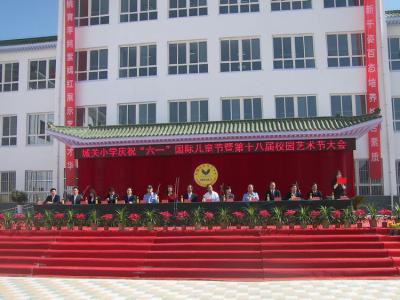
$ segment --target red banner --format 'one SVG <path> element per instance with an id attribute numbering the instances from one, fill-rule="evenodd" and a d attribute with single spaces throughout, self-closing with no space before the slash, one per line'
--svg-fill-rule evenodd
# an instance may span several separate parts
<path id="1" fill-rule="evenodd" d="M 75 75 L 74 71 L 75 59 L 75 0 L 65 0 L 64 15 L 64 42 L 65 64 L 65 126 L 75 126 Z M 76 173 L 74 152 L 73 149 L 66 145 L 65 158 L 65 186 L 74 186 L 76 183 Z"/>
<path id="2" fill-rule="evenodd" d="M 366 69 L 367 101 L 367 112 L 372 113 L 380 107 L 379 102 L 378 71 L 377 46 L 377 5 L 376 0 L 364 0 L 364 16 L 365 38 Z M 368 133 L 369 158 L 370 170 L 370 178 L 380 180 L 382 177 L 381 148 L 380 135 L 380 126 L 377 126 Z"/>
<path id="3" fill-rule="evenodd" d="M 186 155 L 209 154 L 236 154 L 289 152 L 310 152 L 355 150 L 355 139 L 340 139 L 338 140 L 308 140 L 286 141 L 269 141 L 247 142 L 200 143 L 192 144 L 149 145 L 135 146 L 82 148 L 75 149 L 75 155 L 77 159 L 98 158 L 144 157 L 157 156 L 175 156 Z"/>

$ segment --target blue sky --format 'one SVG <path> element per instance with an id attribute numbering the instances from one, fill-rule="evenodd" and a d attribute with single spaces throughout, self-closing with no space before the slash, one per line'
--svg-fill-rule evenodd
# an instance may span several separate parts
<path id="1" fill-rule="evenodd" d="M 53 35 L 57 35 L 58 0 L 0 0 L 0 40 L 15 39 L 20 38 L 44 36 Z M 380 0 L 385 2 L 385 9 L 400 9 L 400 0 Z M 114 2 L 118 0 L 110 0 Z"/>

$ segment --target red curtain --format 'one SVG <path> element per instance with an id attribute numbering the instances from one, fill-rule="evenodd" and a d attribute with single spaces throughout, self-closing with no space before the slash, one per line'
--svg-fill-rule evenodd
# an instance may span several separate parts
<path id="1" fill-rule="evenodd" d="M 166 192 L 167 184 L 175 184 L 175 178 L 180 177 L 179 195 L 184 193 L 188 184 L 193 184 L 195 193 L 201 195 L 205 192 L 205 188 L 197 186 L 194 181 L 193 174 L 196 167 L 203 163 L 211 163 L 218 169 L 218 180 L 214 186 L 214 190 L 219 191 L 220 184 L 230 185 L 237 199 L 241 198 L 249 183 L 254 184 L 256 190 L 263 199 L 270 180 L 276 181 L 278 189 L 285 195 L 289 190 L 289 185 L 297 181 L 304 196 L 309 191 L 312 183 L 317 182 L 324 195 L 330 195 L 332 191 L 331 184 L 337 170 L 341 170 L 344 176 L 348 178 L 347 196 L 354 196 L 354 168 L 353 151 L 346 151 L 330 152 L 247 154 L 222 154 L 183 156 L 123 158 L 91 159 L 79 159 L 79 183 L 81 190 L 88 186 L 93 187 L 100 197 L 104 197 L 107 193 L 109 187 L 114 187 L 119 195 L 124 195 L 127 187 L 133 187 L 134 193 L 142 197 L 146 190 L 146 186 L 151 183 L 156 190 L 157 185 L 161 183 L 160 194 L 161 200 Z"/>

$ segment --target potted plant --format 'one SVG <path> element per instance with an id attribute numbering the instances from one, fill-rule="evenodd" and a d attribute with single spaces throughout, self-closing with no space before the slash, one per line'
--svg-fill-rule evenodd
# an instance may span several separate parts
<path id="1" fill-rule="evenodd" d="M 289 229 L 294 229 L 294 227 L 296 223 L 296 210 L 289 210 L 291 209 L 284 211 L 284 218 L 287 224 L 288 226 L 289 224 Z"/>
<path id="2" fill-rule="evenodd" d="M 147 227 L 148 230 L 154 230 L 154 228 L 156 225 L 158 220 L 157 215 L 157 213 L 155 209 L 148 209 L 144 211 L 143 218 L 144 219 L 143 222 Z"/>
<path id="3" fill-rule="evenodd" d="M 234 224 L 235 224 L 237 229 L 240 229 L 244 219 L 245 215 L 243 212 L 239 211 L 236 211 L 232 213 L 233 218 L 234 220 Z"/>
<path id="4" fill-rule="evenodd" d="M 331 213 L 332 223 L 334 223 L 336 228 L 340 228 L 342 221 L 342 212 L 338 209 L 334 209 L 336 210 L 332 210 Z"/>
<path id="5" fill-rule="evenodd" d="M 168 211 L 163 211 L 159 213 L 161 217 L 163 226 L 163 228 L 166 232 L 168 230 L 168 226 L 170 222 L 173 215 Z"/>
<path id="6" fill-rule="evenodd" d="M 140 220 L 141 218 L 139 214 L 135 213 L 131 213 L 130 215 L 129 213 L 128 219 L 133 229 L 133 230 L 137 230 L 138 226 L 139 226 Z M 152 228 L 148 230 L 153 230 L 153 228 Z"/>
<path id="7" fill-rule="evenodd" d="M 277 206 L 272 209 L 272 219 L 276 227 L 276 229 L 280 229 L 282 228 L 283 220 L 283 212 L 281 208 Z"/>
<path id="8" fill-rule="evenodd" d="M 393 215 L 395 219 L 396 224 L 397 223 L 400 223 L 400 205 L 398 204 L 396 204 L 393 211 Z"/>
<path id="9" fill-rule="evenodd" d="M 178 211 L 176 215 L 176 219 L 182 226 L 182 230 L 186 230 L 186 226 L 188 222 L 189 217 L 189 213 L 186 211 Z"/>
<path id="10" fill-rule="evenodd" d="M 354 213 L 357 225 L 357 228 L 362 228 L 363 224 L 364 219 L 365 221 L 366 213 L 364 209 L 363 209 L 357 209 Z"/>
<path id="11" fill-rule="evenodd" d="M 228 208 L 224 207 L 222 207 L 218 210 L 217 215 L 218 222 L 219 224 L 221 229 L 226 229 L 230 226 L 231 222 L 231 216 Z"/>
<path id="12" fill-rule="evenodd" d="M 61 230 L 61 228 L 64 222 L 65 215 L 64 213 L 56 212 L 53 217 L 54 217 L 54 223 L 57 229 L 57 230 Z"/>
<path id="13" fill-rule="evenodd" d="M 314 229 L 318 228 L 319 223 L 320 225 L 321 214 L 320 210 L 312 210 L 309 215 L 311 220 L 312 225 Z"/>
<path id="14" fill-rule="evenodd" d="M 83 230 L 83 227 L 85 223 L 86 218 L 86 214 L 82 213 L 76 213 L 74 216 L 76 223 L 78 227 L 78 230 Z"/>
<path id="15" fill-rule="evenodd" d="M 259 216 L 259 220 L 261 224 L 263 229 L 267 229 L 267 226 L 269 222 L 271 215 L 268 210 L 260 210 L 258 216 Z"/>
<path id="16" fill-rule="evenodd" d="M 73 230 L 74 225 L 75 221 L 75 212 L 72 210 L 67 210 L 66 215 L 65 213 L 66 223 L 68 230 Z"/>
<path id="17" fill-rule="evenodd" d="M 27 194 L 24 192 L 15 190 L 11 192 L 11 198 L 12 202 L 17 203 L 17 213 L 22 213 L 23 208 L 23 204 L 25 204 L 28 200 Z"/>
<path id="18" fill-rule="evenodd" d="M 384 208 L 380 210 L 379 211 L 378 213 L 383 216 L 382 226 L 383 228 L 387 228 L 387 220 L 391 217 L 392 213 L 392 211 Z"/>
<path id="19" fill-rule="evenodd" d="M 113 215 L 111 214 L 104 214 L 103 216 L 102 214 L 101 220 L 104 230 L 107 231 L 109 230 L 109 226 L 111 225 L 113 219 Z"/>
<path id="20" fill-rule="evenodd" d="M 319 210 L 320 214 L 320 218 L 321 222 L 323 228 L 329 228 L 330 220 L 330 213 L 331 209 L 326 206 L 321 206 Z"/>
<path id="21" fill-rule="evenodd" d="M 97 230 L 99 223 L 99 218 L 97 210 L 92 210 L 89 212 L 89 216 L 88 219 L 91 229 L 95 231 Z"/>
<path id="22" fill-rule="evenodd" d="M 49 210 L 45 210 L 44 213 L 44 225 L 47 230 L 51 230 L 54 221 L 53 216 L 53 212 Z"/>
<path id="23" fill-rule="evenodd" d="M 40 230 L 40 228 L 43 224 L 43 217 L 41 213 L 37 213 L 34 215 L 33 222 L 36 230 Z"/>
<path id="24" fill-rule="evenodd" d="M 16 230 L 21 230 L 22 226 L 23 223 L 24 225 L 25 215 L 22 213 L 16 213 L 16 215 L 15 213 L 13 217 L 13 221 L 15 224 Z"/>
<path id="25" fill-rule="evenodd" d="M 249 227 L 249 229 L 254 229 L 258 221 L 258 217 L 257 210 L 254 206 L 250 205 L 249 205 L 244 208 L 245 214 L 246 212 L 245 218 L 246 222 Z"/>
<path id="26" fill-rule="evenodd" d="M 358 210 L 358 209 L 364 200 L 364 196 L 358 196 L 360 195 L 356 196 L 355 196 L 352 201 L 353 207 L 353 208 L 355 211 Z"/>
<path id="27" fill-rule="evenodd" d="M 28 230 L 32 230 L 33 222 L 33 212 L 31 211 L 27 211 L 25 215 L 25 221 L 24 219 L 25 224 L 25 228 Z"/>
<path id="28" fill-rule="evenodd" d="M 300 227 L 303 229 L 306 229 L 308 224 L 310 223 L 309 209 L 308 207 L 300 206 L 298 213 L 298 218 L 300 223 Z"/>
<path id="29" fill-rule="evenodd" d="M 342 210 L 343 211 L 343 215 L 344 227 L 346 228 L 350 228 L 352 223 L 354 223 L 355 217 L 353 213 L 353 210 L 349 207 Z"/>
<path id="30" fill-rule="evenodd" d="M 377 218 L 376 220 L 377 214 L 377 209 L 373 204 L 369 204 L 368 206 L 367 204 L 367 210 L 369 219 L 369 223 L 371 228 L 376 228 L 377 226 Z"/>
<path id="31" fill-rule="evenodd" d="M 116 221 L 118 225 L 118 229 L 121 231 L 123 231 L 125 229 L 127 221 L 127 214 L 126 207 L 125 207 L 118 209 L 115 211 Z"/>
<path id="32" fill-rule="evenodd" d="M 214 217 L 214 213 L 209 211 L 205 211 L 207 212 L 204 212 L 203 217 L 204 224 L 207 226 L 208 230 L 212 230 L 213 228 Z"/>
<path id="33" fill-rule="evenodd" d="M 201 206 L 197 206 L 192 212 L 192 221 L 196 230 L 200 230 L 201 228 L 202 223 L 202 219 L 203 213 L 202 208 Z"/>

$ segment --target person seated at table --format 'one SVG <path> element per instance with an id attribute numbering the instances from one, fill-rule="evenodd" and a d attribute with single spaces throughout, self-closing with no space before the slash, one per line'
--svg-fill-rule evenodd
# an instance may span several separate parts
<path id="1" fill-rule="evenodd" d="M 98 198 L 96 193 L 94 189 L 92 189 L 94 188 L 90 189 L 88 199 L 88 204 L 95 205 L 93 204 L 98 204 Z"/>
<path id="2" fill-rule="evenodd" d="M 322 200 L 323 197 L 321 192 L 318 190 L 318 186 L 317 183 L 313 183 L 311 187 L 311 189 L 309 193 L 310 199 L 315 198 L 320 198 Z"/>
<path id="3" fill-rule="evenodd" d="M 242 198 L 242 202 L 253 202 L 260 201 L 260 197 L 258 197 L 258 192 L 257 194 L 254 190 L 254 185 L 250 184 L 247 187 L 247 193 L 244 193 Z"/>
<path id="4" fill-rule="evenodd" d="M 107 200 L 109 204 L 116 204 L 118 200 L 119 196 L 120 195 L 116 194 L 115 189 L 111 187 L 109 189 L 109 193 L 105 198 L 106 202 Z"/>
<path id="5" fill-rule="evenodd" d="M 133 194 L 133 189 L 130 187 L 128 187 L 126 193 L 125 197 L 124 195 L 125 204 L 132 204 L 137 203 L 138 196 L 137 198 L 137 196 Z"/>
<path id="6" fill-rule="evenodd" d="M 178 200 L 177 197 L 176 193 L 174 191 L 174 186 L 172 185 L 168 185 L 167 188 L 167 198 L 168 202 L 176 202 Z"/>
<path id="7" fill-rule="evenodd" d="M 76 205 L 80 204 L 80 203 L 83 199 L 82 195 L 80 194 L 79 193 L 79 189 L 76 185 L 74 188 L 73 186 L 73 194 L 69 195 L 67 199 L 68 199 L 69 202 L 71 202 L 71 204 Z"/>
<path id="8" fill-rule="evenodd" d="M 290 187 L 290 191 L 286 196 L 285 200 L 294 200 L 296 198 L 301 198 L 301 194 L 299 190 L 298 191 L 298 187 L 297 184 L 292 184 Z"/>
<path id="9" fill-rule="evenodd" d="M 342 174 L 340 170 L 338 170 L 336 174 L 336 177 L 332 180 L 332 184 L 333 192 L 334 199 L 339 199 L 343 196 L 345 196 L 346 186 L 343 182 L 342 184 L 343 177 Z"/>
<path id="10" fill-rule="evenodd" d="M 158 202 L 158 198 L 157 194 L 153 192 L 153 187 L 150 185 L 149 184 L 147 188 L 147 192 L 143 197 L 143 201 L 144 199 L 145 203 L 151 204 L 156 203 Z"/>
<path id="11" fill-rule="evenodd" d="M 207 191 L 203 196 L 203 202 L 220 202 L 220 198 L 217 192 L 213 191 L 213 188 L 211 184 L 207 185 Z"/>
<path id="12" fill-rule="evenodd" d="M 277 198 L 281 198 L 281 193 L 276 187 L 276 183 L 273 181 L 271 181 L 269 185 L 269 189 L 266 194 L 265 200 L 268 201 L 274 201 L 276 197 Z"/>
<path id="13" fill-rule="evenodd" d="M 60 204 L 61 202 L 60 197 L 61 196 L 57 195 L 57 190 L 55 188 L 51 188 L 50 191 L 50 195 L 48 195 L 43 203 L 44 204 Z"/>
<path id="14" fill-rule="evenodd" d="M 190 200 L 192 202 L 198 202 L 198 195 L 193 192 L 193 187 L 192 185 L 188 185 L 187 188 L 187 192 L 183 195 L 183 199 L 186 200 Z"/>
<path id="15" fill-rule="evenodd" d="M 233 201 L 235 200 L 235 196 L 232 192 L 232 190 L 230 186 L 226 186 L 223 194 L 223 200 L 224 202 L 229 201 Z"/>

